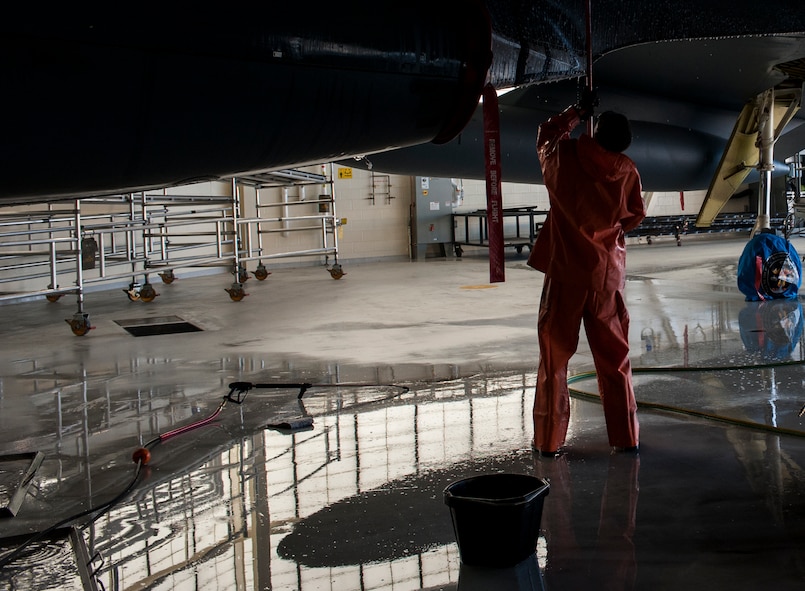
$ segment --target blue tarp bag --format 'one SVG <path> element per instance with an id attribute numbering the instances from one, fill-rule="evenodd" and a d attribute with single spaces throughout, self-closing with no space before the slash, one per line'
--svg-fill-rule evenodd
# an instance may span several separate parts
<path id="1" fill-rule="evenodd" d="M 773 360 L 788 360 L 799 342 L 803 327 L 803 311 L 801 303 L 795 299 L 777 299 L 775 300 L 746 302 L 744 309 L 739 312 L 739 323 L 740 335 L 746 350 L 751 353 L 759 353 L 763 358 Z"/>
<path id="2" fill-rule="evenodd" d="M 751 238 L 745 247 L 739 260 L 737 281 L 739 289 L 746 297 L 746 301 L 760 301 L 772 299 L 795 299 L 801 283 L 802 267 L 800 258 L 793 245 L 786 239 L 770 231 L 762 231 Z"/>

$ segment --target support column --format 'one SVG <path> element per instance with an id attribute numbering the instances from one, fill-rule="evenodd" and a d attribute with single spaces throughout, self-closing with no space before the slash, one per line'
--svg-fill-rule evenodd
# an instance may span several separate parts
<path id="1" fill-rule="evenodd" d="M 758 199 L 758 214 L 755 226 L 752 231 L 752 235 L 764 229 L 770 228 L 772 173 L 774 169 L 773 151 L 774 143 L 774 106 L 775 102 L 774 89 L 770 89 L 761 95 L 758 111 L 758 134 L 757 145 L 759 152 L 758 170 L 760 174 L 760 181 Z"/>

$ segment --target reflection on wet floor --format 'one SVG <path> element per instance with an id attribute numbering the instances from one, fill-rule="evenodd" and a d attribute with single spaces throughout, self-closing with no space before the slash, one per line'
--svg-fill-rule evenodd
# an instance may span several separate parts
<path id="1" fill-rule="evenodd" d="M 445 585 L 455 579 L 458 562 L 451 525 L 440 496 L 445 486 L 466 472 L 488 470 L 487 458 L 497 462 L 525 439 L 525 420 L 512 424 L 510 416 L 525 416 L 524 375 L 413 385 L 408 392 L 394 386 L 380 387 L 310 388 L 300 402 L 294 389 L 269 392 L 252 390 L 239 408 L 228 411 L 214 427 L 189 433 L 154 448 L 151 462 L 132 502 L 118 506 L 92 525 L 89 533 L 105 563 L 97 573 L 108 589 L 112 581 L 122 589 L 141 584 L 163 570 L 165 589 L 204 579 L 204 572 L 244 582 L 246 588 L 301 589 L 310 581 L 327 580 L 336 588 L 386 588 L 415 581 L 415 588 Z M 251 417 L 264 405 L 312 416 L 316 428 L 300 432 L 261 429 Z M 25 559 L 13 581 L 20 585 L 33 580 Z M 115 465 L 117 487 L 122 487 L 134 468 Z M 152 422 L 159 422 L 160 408 L 150 413 Z M 91 469 L 84 464 L 75 469 L 88 475 Z"/>
<path id="2" fill-rule="evenodd" d="M 116 506 L 82 532 L 97 555 L 94 575 L 109 589 L 147 588 L 250 589 L 414 589 L 472 587 L 491 576 L 490 569 L 461 569 L 449 515 L 441 495 L 447 484 L 469 475 L 500 471 L 538 474 L 552 483 L 543 518 L 544 546 L 539 555 L 546 588 L 587 588 L 592 582 L 610 580 L 621 588 L 670 588 L 668 580 L 688 585 L 692 572 L 718 582 L 727 574 L 712 575 L 707 564 L 742 557 L 726 579 L 740 585 L 744 577 L 774 577 L 781 590 L 802 581 L 805 536 L 804 477 L 805 442 L 724 424 L 704 427 L 693 421 L 648 414 L 641 415 L 645 435 L 640 456 L 610 455 L 598 404 L 574 398 L 569 451 L 556 460 L 534 459 L 528 446 L 531 374 L 472 377 L 410 386 L 408 393 L 394 387 L 310 389 L 299 402 L 296 390 L 251 391 L 240 407 L 228 408 L 216 425 L 182 435 L 154 448 L 152 461 L 132 498 Z M 98 470 L 84 463 L 71 467 L 66 458 L 47 461 L 47 474 L 30 503 L 46 515 L 44 523 L 83 508 L 91 486 L 94 499 L 113 494 L 133 475 L 134 466 L 117 457 Z M 81 589 L 80 580 L 67 548 L 33 546 L 31 554 L 4 568 L 3 577 L 18 588 Z M 262 429 L 253 414 L 268 406 L 291 416 L 312 416 L 314 429 L 295 432 Z M 521 589 L 523 576 L 508 568 L 495 575 Z M 151 423 L 162 423 L 165 407 L 146 412 Z M 60 443 L 80 450 L 80 435 Z M 50 487 L 60 490 L 59 505 L 51 505 Z M 104 437 L 99 428 L 90 437 Z"/>
<path id="3" fill-rule="evenodd" d="M 802 589 L 805 582 L 805 437 L 802 314 L 799 302 L 750 304 L 728 289 L 717 290 L 703 280 L 727 265 L 708 265 L 684 269 L 699 280 L 696 289 L 677 280 L 681 270 L 635 271 L 628 286 L 636 393 L 641 405 L 641 454 L 611 454 L 593 377 L 576 380 L 566 452 L 556 459 L 534 458 L 530 446 L 535 364 L 518 342 L 523 308 L 501 306 L 500 316 L 464 321 L 449 316 L 457 304 L 447 301 L 441 330 L 461 330 L 461 355 L 472 350 L 474 331 L 502 330 L 499 355 L 523 358 L 523 368 L 465 356 L 466 364 L 425 362 L 396 350 L 400 363 L 327 362 L 301 356 L 280 360 L 262 352 L 231 354 L 232 334 L 207 332 L 161 337 L 150 345 L 132 345 L 128 335 L 93 334 L 88 340 L 33 354 L 22 345 L 4 361 L 0 393 L 0 455 L 40 450 L 46 456 L 16 517 L 0 519 L 0 562 L 34 533 L 114 499 L 137 475 L 132 453 L 160 434 L 205 420 L 217 411 L 235 380 L 255 384 L 242 399 L 225 403 L 215 421 L 151 446 L 151 458 L 129 494 L 93 520 L 80 519 L 72 532 L 67 524 L 3 564 L 0 580 L 9 589 L 271 589 L 275 590 L 526 589 Z M 443 491 L 451 482 L 474 475 L 498 472 L 532 474 L 551 481 L 535 557 L 507 570 L 462 566 Z M 343 318 L 342 348 L 358 347 L 365 330 L 357 318 Z M 572 372 L 589 372 L 592 363 L 583 341 Z M 476 307 L 494 290 L 462 290 Z M 506 281 L 533 281 L 518 265 Z M 495 298 L 522 297 L 515 291 L 501 285 Z M 398 344 L 415 341 L 416 326 Z M 465 276 L 457 285 L 480 283 Z"/>

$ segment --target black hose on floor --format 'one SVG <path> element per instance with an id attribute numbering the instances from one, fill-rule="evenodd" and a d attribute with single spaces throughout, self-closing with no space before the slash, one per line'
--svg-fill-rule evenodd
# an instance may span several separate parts
<path id="1" fill-rule="evenodd" d="M 805 437 L 805 431 L 779 427 L 742 419 L 660 403 L 637 400 L 638 408 L 655 410 L 679 414 L 777 434 L 801 437 Z M 804 365 L 805 361 L 794 361 L 790 362 L 778 362 L 763 364 L 690 367 L 660 367 L 632 368 L 632 373 L 678 373 L 768 369 L 780 367 Z M 569 388 L 570 394 L 575 397 L 600 402 L 600 395 Z M 595 370 L 574 375 L 568 378 L 568 385 L 593 378 L 597 375 Z"/>

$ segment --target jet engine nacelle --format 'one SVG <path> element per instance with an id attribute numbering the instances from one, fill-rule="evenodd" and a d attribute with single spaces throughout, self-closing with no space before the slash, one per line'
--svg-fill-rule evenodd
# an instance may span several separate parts
<path id="1" fill-rule="evenodd" d="M 491 59 L 491 28 L 482 2 L 468 1 L 461 11 L 449 10 L 453 2 L 380 3 L 369 0 L 350 3 L 350 13 L 340 13 L 336 4 L 323 11 L 308 3 L 249 3 L 248 10 L 203 1 L 183 9 L 169 2 L 153 13 L 140 6 L 134 13 L 109 5 L 104 12 L 79 6 L 9 8 L 0 27 L 0 75 L 4 82 L 4 118 L 0 135 L 0 198 L 5 202 L 123 192 L 333 160 L 339 157 L 431 141 L 446 142 L 461 130 L 477 104 Z"/>

